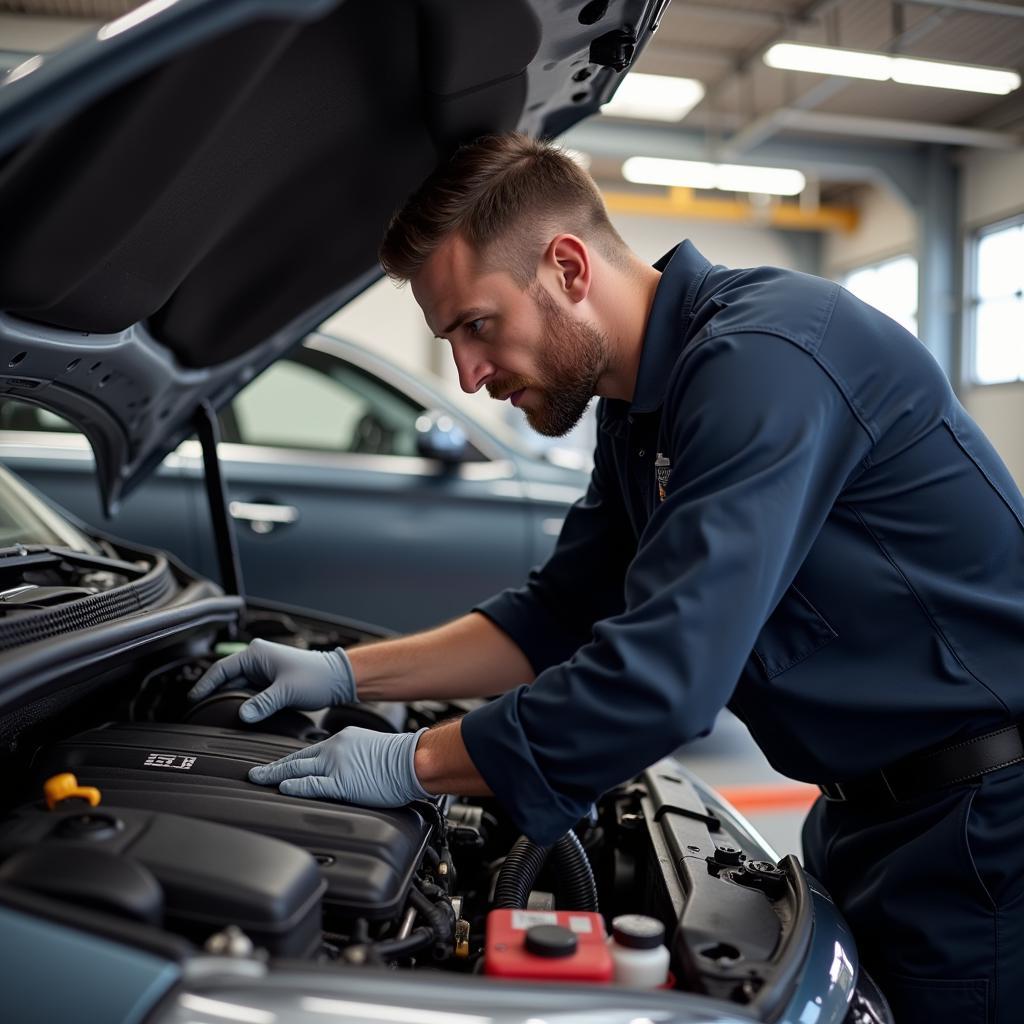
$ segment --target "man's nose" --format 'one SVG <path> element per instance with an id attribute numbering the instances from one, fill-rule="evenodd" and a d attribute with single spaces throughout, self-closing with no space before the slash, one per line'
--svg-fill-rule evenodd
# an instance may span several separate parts
<path id="1" fill-rule="evenodd" d="M 453 353 L 459 378 L 460 385 L 463 391 L 469 394 L 477 392 L 494 373 L 494 367 L 481 353 L 471 346 L 453 346 Z"/>

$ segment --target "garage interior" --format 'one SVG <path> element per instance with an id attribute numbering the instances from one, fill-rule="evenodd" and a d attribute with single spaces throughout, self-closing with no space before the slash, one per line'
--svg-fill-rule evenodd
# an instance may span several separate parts
<path id="1" fill-rule="evenodd" d="M 963 404 L 993 442 L 1018 483 L 1024 488 L 1024 89 L 1024 3 L 1017 0 L 671 0 L 656 34 L 608 109 L 574 128 L 561 139 L 597 180 L 618 231 L 640 255 L 652 262 L 685 237 L 715 262 L 735 267 L 771 264 L 837 280 L 914 331 L 944 369 Z M 811 789 L 780 780 L 750 744 L 741 725 L 724 715 L 717 732 L 685 754 L 700 775 L 732 797 L 779 850 L 799 850 L 798 826 Z M 324 327 L 410 369 L 454 380 L 447 350 L 430 335 L 410 294 L 383 279 L 331 319 Z M 0 0 L 0 72 L 12 71 L 38 55 L 58 50 L 139 6 L 129 0 Z M 473 397 L 482 420 L 499 418 L 534 444 L 518 414 L 481 393 Z M 559 445 L 570 445 L 586 459 L 593 441 L 592 425 L 585 423 Z"/>

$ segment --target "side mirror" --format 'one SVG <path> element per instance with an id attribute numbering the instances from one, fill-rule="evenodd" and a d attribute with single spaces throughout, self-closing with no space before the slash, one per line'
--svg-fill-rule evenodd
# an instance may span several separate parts
<path id="1" fill-rule="evenodd" d="M 420 415 L 415 422 L 417 452 L 423 457 L 436 460 L 449 465 L 460 463 L 467 457 L 468 440 L 463 427 L 447 413 L 431 410 Z"/>

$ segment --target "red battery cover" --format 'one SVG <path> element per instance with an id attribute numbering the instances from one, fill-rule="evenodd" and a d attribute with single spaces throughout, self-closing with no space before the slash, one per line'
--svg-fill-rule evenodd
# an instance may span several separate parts
<path id="1" fill-rule="evenodd" d="M 611 983 L 613 975 L 613 963 L 607 944 L 603 919 L 600 914 L 580 911 L 533 911 L 500 909 L 489 912 L 487 920 L 485 946 L 485 973 L 490 976 L 545 981 L 567 981 Z M 570 955 L 552 957 L 538 955 L 526 949 L 526 933 L 531 927 L 556 925 L 569 930 L 577 937 L 576 950 Z"/>

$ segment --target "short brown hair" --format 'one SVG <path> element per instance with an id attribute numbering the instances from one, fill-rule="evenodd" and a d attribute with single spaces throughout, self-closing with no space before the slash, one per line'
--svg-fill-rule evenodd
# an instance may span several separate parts
<path id="1" fill-rule="evenodd" d="M 486 263 L 507 270 L 524 289 L 533 280 L 551 229 L 567 231 L 596 246 L 608 260 L 625 265 L 627 248 L 611 224 L 601 196 L 592 178 L 563 149 L 518 133 L 485 136 L 462 147 L 418 188 L 392 217 L 379 250 L 379 260 L 389 278 L 405 282 L 415 275 L 441 242 L 453 233 L 460 233 Z M 494 246 L 501 242 L 500 260 L 495 258 Z"/>

